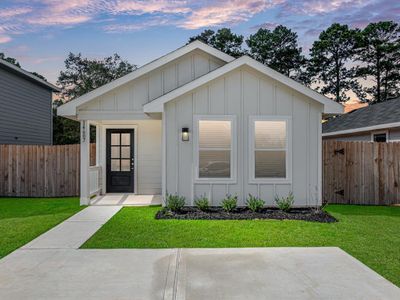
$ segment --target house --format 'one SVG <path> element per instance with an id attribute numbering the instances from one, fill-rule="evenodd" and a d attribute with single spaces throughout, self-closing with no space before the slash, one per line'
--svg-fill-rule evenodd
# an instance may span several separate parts
<path id="1" fill-rule="evenodd" d="M 370 141 L 381 142 L 400 141 L 400 98 L 390 100 L 367 106 L 356 110 L 346 114 L 341 115 L 331 119 L 323 124 L 323 133 L 322 135 L 324 140 L 333 139 L 340 141 Z"/>
<path id="2" fill-rule="evenodd" d="M 344 110 L 341 105 L 292 80 L 247 56 L 236 59 L 196 40 L 116 80 L 59 107 L 58 114 L 81 122 L 81 204 L 88 204 L 91 193 L 99 193 L 174 194 L 185 196 L 187 205 L 193 205 L 195 198 L 205 194 L 213 205 L 218 205 L 227 194 L 238 195 L 240 205 L 245 205 L 245 199 L 250 193 L 266 200 L 267 205 L 273 205 L 275 195 L 287 196 L 290 191 L 294 193 L 296 205 L 301 206 L 321 204 L 321 114 L 340 114 Z M 96 126 L 97 167 L 89 167 L 89 124 Z"/>
<path id="3" fill-rule="evenodd" d="M 61 91 L 57 87 L 4 60 L 0 59 L 0 144 L 30 144 L 51 145 L 53 139 L 52 98 L 52 93 Z"/>

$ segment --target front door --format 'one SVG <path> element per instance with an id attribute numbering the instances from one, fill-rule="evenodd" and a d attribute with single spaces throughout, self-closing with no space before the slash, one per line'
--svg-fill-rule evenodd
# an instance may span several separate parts
<path id="1" fill-rule="evenodd" d="M 107 129 L 106 134 L 106 143 L 107 147 L 106 151 L 107 165 L 107 192 L 126 193 L 124 192 L 134 193 L 134 133 L 134 129 Z"/>

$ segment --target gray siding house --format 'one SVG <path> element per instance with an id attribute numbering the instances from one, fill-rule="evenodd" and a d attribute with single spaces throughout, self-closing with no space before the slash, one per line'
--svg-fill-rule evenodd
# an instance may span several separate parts
<path id="1" fill-rule="evenodd" d="M 52 144 L 52 93 L 60 90 L 55 86 L 8 62 L 0 59 L 0 144 Z"/>
<path id="2" fill-rule="evenodd" d="M 332 139 L 340 141 L 364 141 L 387 142 L 400 141 L 400 98 L 396 98 L 391 100 L 361 108 L 346 114 L 335 117 L 323 124 L 323 139 L 326 140 Z"/>

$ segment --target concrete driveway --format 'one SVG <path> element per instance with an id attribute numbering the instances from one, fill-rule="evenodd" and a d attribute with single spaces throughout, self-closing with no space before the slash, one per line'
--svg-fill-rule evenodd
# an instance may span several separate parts
<path id="1" fill-rule="evenodd" d="M 400 299 L 400 289 L 343 251 L 338 248 L 242 248 L 218 249 L 133 249 L 99 250 L 77 249 L 77 245 L 82 242 L 119 210 L 114 207 L 89 207 L 20 249 L 0 260 L 0 299 L 178 299 L 364 299 Z M 67 234 L 70 230 L 81 233 Z M 85 231 L 84 225 L 91 229 Z"/>

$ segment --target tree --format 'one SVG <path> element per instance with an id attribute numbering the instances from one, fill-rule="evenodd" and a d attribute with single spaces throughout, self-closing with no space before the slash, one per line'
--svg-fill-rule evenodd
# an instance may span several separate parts
<path id="1" fill-rule="evenodd" d="M 298 39 L 297 33 L 284 26 L 279 25 L 272 31 L 268 29 L 260 28 L 255 34 L 251 35 L 246 41 L 247 47 L 248 45 L 252 57 L 262 63 L 267 65 L 277 71 L 282 73 L 287 76 L 298 80 L 304 81 L 304 77 L 302 80 L 302 67 L 305 67 L 306 60 L 302 53 L 302 48 L 298 46 L 297 38 Z"/>
<path id="2" fill-rule="evenodd" d="M 0 59 L 4 60 L 12 64 L 13 64 L 18 67 L 21 68 L 21 66 L 17 60 L 15 58 L 7 57 L 4 53 L 0 52 Z"/>
<path id="3" fill-rule="evenodd" d="M 72 144 L 76 144 L 80 142 L 80 126 L 79 122 L 68 119 L 63 117 L 57 116 L 57 107 L 63 104 L 63 100 L 54 100 L 53 103 L 53 144 L 58 145 Z"/>
<path id="4" fill-rule="evenodd" d="M 62 87 L 62 92 L 61 96 L 64 101 L 68 101 L 87 93 L 101 86 L 125 75 L 136 69 L 136 65 L 132 65 L 126 61 L 122 60 L 118 53 L 100 60 L 84 58 L 83 59 L 81 53 L 77 54 L 70 53 L 65 61 L 65 70 L 61 71 L 57 83 Z"/>
<path id="5" fill-rule="evenodd" d="M 319 90 L 325 95 L 332 97 L 336 102 L 344 102 L 349 99 L 348 94 L 349 91 L 359 92 L 360 86 L 356 78 L 354 70 L 350 65 L 350 63 L 354 57 L 354 49 L 356 41 L 356 37 L 358 30 L 349 29 L 347 25 L 343 25 L 334 23 L 319 35 L 319 39 L 313 43 L 310 53 L 310 59 L 308 69 L 310 75 L 313 79 L 313 82 L 320 86 Z"/>
<path id="6" fill-rule="evenodd" d="M 116 54 L 101 60 L 91 60 L 87 58 L 82 58 L 82 54 L 76 54 L 70 53 L 65 61 L 65 70 L 60 72 L 58 83 L 62 88 L 61 99 L 54 101 L 54 106 L 57 107 L 62 104 L 93 90 L 105 84 L 123 76 L 134 70 L 136 66 L 131 64 L 126 61 L 122 60 L 120 56 Z M 78 122 L 58 116 L 56 114 L 56 109 L 54 109 L 53 128 L 53 140 L 54 144 L 70 144 L 79 143 L 80 137 L 80 127 Z M 91 139 L 93 142 L 95 132 L 91 128 Z"/>
<path id="7" fill-rule="evenodd" d="M 364 79 L 371 79 L 375 84 L 372 86 L 364 86 L 362 91 L 368 95 L 372 102 L 381 102 L 400 95 L 400 25 L 391 21 L 382 21 L 384 22 L 371 23 L 364 29 L 358 37 L 356 57 L 361 63 L 357 68 L 357 75 Z"/>
<path id="8" fill-rule="evenodd" d="M 6 55 L 4 53 L 0 52 L 0 59 L 4 60 L 20 68 L 21 68 L 21 66 L 19 62 L 14 58 L 10 57 L 6 57 Z M 45 81 L 47 81 L 47 79 L 42 75 L 36 72 L 29 72 L 33 75 Z"/>
<path id="9" fill-rule="evenodd" d="M 196 36 L 189 38 L 189 43 L 194 41 L 199 40 L 225 53 L 234 57 L 239 57 L 243 55 L 243 51 L 242 46 L 244 37 L 241 35 L 237 35 L 232 32 L 230 28 L 222 28 L 215 32 L 209 29 L 203 31 L 203 32 Z"/>

